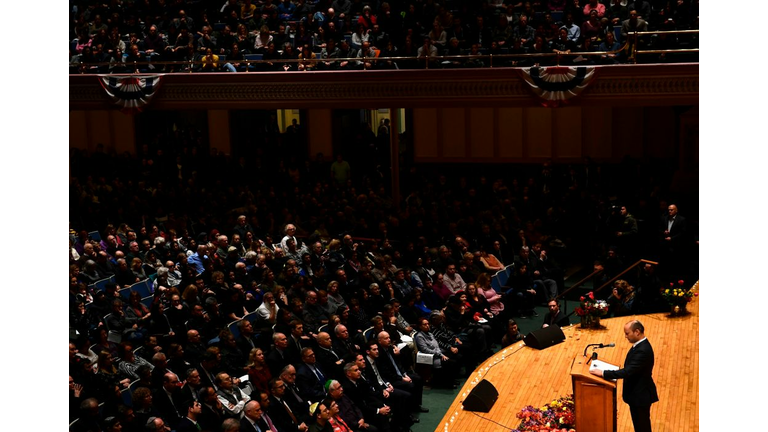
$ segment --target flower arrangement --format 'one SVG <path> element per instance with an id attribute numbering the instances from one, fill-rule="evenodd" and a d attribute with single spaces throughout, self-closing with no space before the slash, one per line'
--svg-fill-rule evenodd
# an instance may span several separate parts
<path id="1" fill-rule="evenodd" d="M 575 419 L 573 395 L 567 395 L 546 404 L 540 408 L 536 408 L 530 405 L 525 407 L 516 415 L 521 421 L 520 425 L 512 432 L 574 432 Z"/>
<path id="2" fill-rule="evenodd" d="M 669 288 L 661 288 L 661 296 L 668 302 L 670 306 L 682 306 L 689 302 L 693 301 L 694 297 L 698 296 L 698 292 L 695 292 L 693 288 L 689 289 L 685 289 L 683 280 L 677 280 L 677 287 L 674 283 L 670 283 Z"/>
<path id="3" fill-rule="evenodd" d="M 591 316 L 598 317 L 605 316 L 608 311 L 608 304 L 603 300 L 595 300 L 593 292 L 589 292 L 586 296 L 580 296 L 580 306 L 575 309 L 575 313 L 579 316 Z"/>

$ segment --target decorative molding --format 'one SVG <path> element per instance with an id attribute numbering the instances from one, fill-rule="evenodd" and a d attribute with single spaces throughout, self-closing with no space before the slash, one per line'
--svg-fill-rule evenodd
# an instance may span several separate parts
<path id="1" fill-rule="evenodd" d="M 540 106 L 540 101 L 525 83 L 517 69 L 509 68 L 488 69 L 318 72 L 173 74 L 165 75 L 164 84 L 148 109 L 226 109 L 293 108 L 331 108 L 335 106 L 370 108 L 385 106 L 411 107 L 480 106 Z M 699 87 L 698 64 L 673 64 L 669 65 L 627 65 L 600 67 L 594 80 L 582 95 L 569 101 L 568 105 L 698 105 Z M 94 75 L 70 75 L 70 109 L 109 109 L 108 100 Z"/>

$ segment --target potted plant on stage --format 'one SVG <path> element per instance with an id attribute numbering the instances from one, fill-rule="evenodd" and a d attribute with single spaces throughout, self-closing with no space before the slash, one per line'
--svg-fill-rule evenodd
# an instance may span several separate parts
<path id="1" fill-rule="evenodd" d="M 694 289 L 698 287 L 698 283 L 690 289 L 684 288 L 684 280 L 679 280 L 676 287 L 674 283 L 670 283 L 669 288 L 662 288 L 661 293 L 662 296 L 670 306 L 671 310 L 671 316 L 682 316 L 688 314 L 687 308 L 687 304 L 693 301 L 694 297 L 698 296 L 698 292 Z"/>
<path id="2" fill-rule="evenodd" d="M 595 300 L 593 291 L 584 296 L 580 296 L 580 306 L 575 309 L 575 313 L 581 318 L 581 328 L 586 329 L 593 329 L 600 328 L 600 318 L 608 313 L 608 305 L 606 301 L 602 300 Z"/>

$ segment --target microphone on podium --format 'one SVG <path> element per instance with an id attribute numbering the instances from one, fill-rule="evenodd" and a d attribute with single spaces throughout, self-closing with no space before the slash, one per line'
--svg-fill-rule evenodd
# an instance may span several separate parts
<path id="1" fill-rule="evenodd" d="M 597 354 L 594 350 L 601 348 L 611 347 L 615 347 L 615 343 L 611 343 L 607 344 L 600 343 L 598 344 L 588 344 L 585 348 L 583 355 L 585 358 L 587 355 L 587 349 L 590 347 L 594 347 L 593 352 L 590 359 L 586 362 L 588 363 L 593 360 L 597 360 Z"/>

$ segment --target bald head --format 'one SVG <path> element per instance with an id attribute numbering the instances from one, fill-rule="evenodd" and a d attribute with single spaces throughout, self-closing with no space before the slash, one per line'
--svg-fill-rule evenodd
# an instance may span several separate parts
<path id="1" fill-rule="evenodd" d="M 250 400 L 244 407 L 244 412 L 245 416 L 254 421 L 261 419 L 263 413 L 261 406 L 259 402 L 254 400 Z"/>
<path id="2" fill-rule="evenodd" d="M 326 332 L 320 332 L 317 336 L 317 341 L 320 346 L 326 348 L 330 348 L 332 344 L 332 342 L 330 334 Z"/>
<path id="3" fill-rule="evenodd" d="M 378 344 L 385 348 L 386 348 L 390 346 L 391 339 L 389 333 L 385 331 L 380 331 L 377 337 Z"/>

